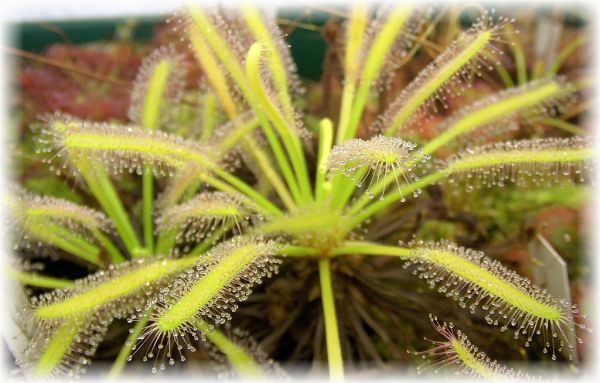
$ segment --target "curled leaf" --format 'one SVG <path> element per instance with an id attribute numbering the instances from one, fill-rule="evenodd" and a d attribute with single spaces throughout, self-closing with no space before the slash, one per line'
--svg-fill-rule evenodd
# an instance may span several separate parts
<path id="1" fill-rule="evenodd" d="M 387 176 L 393 177 L 399 190 L 401 182 L 409 184 L 419 180 L 413 171 L 418 164 L 426 161 L 429 157 L 423 154 L 421 150 L 415 151 L 416 144 L 394 137 L 387 137 L 379 135 L 368 140 L 358 139 L 352 139 L 334 147 L 328 157 L 327 166 L 328 171 L 332 173 L 342 173 L 356 180 L 358 188 L 366 184 L 365 193 L 371 198 L 375 197 L 370 190 L 371 186 L 381 181 L 387 181 Z M 416 198 L 420 193 L 420 189 L 416 189 L 412 192 Z M 383 189 L 380 198 L 383 198 Z M 357 176 L 357 171 L 362 170 Z"/>

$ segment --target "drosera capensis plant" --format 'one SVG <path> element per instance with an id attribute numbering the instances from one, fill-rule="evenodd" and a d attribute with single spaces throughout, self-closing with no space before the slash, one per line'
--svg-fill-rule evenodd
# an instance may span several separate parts
<path id="1" fill-rule="evenodd" d="M 433 183 L 460 193 L 483 187 L 532 186 L 567 182 L 584 183 L 596 159 L 589 139 L 583 136 L 521 139 L 497 142 L 499 136 L 523 122 L 531 124 L 548 115 L 558 114 L 574 100 L 578 87 L 564 77 L 551 76 L 496 93 L 464 106 L 437 125 L 435 138 L 417 143 L 410 140 L 424 116 L 466 90 L 485 72 L 501 64 L 490 59 L 508 49 L 504 33 L 511 20 L 486 11 L 395 97 L 370 126 L 364 122 L 367 106 L 387 84 L 388 71 L 399 69 L 399 51 L 419 46 L 421 31 L 426 29 L 431 12 L 408 5 L 387 6 L 375 14 L 363 3 L 351 9 L 344 31 L 343 86 L 339 114 L 320 119 L 316 136 L 308 132 L 293 100 L 302 91 L 289 50 L 274 22 L 252 7 L 233 9 L 206 9 L 192 4 L 169 21 L 189 45 L 163 47 L 146 58 L 133 85 L 128 123 L 84 121 L 59 112 L 43 116 L 43 127 L 35 132 L 39 148 L 58 175 L 74 176 L 96 200 L 99 211 L 57 199 L 31 196 L 14 198 L 16 217 L 40 246 L 49 245 L 88 262 L 93 271 L 86 277 L 33 298 L 24 314 L 36 330 L 20 363 L 25 373 L 37 376 L 82 374 L 111 322 L 124 318 L 131 326 L 129 335 L 109 374 L 118 377 L 126 362 L 136 359 L 152 363 L 152 372 L 163 371 L 206 343 L 242 377 L 256 377 L 282 370 L 241 330 L 226 327 L 240 305 L 263 280 L 277 274 L 281 260 L 313 262 L 318 271 L 329 375 L 334 380 L 344 379 L 345 367 L 337 311 L 334 265 L 344 256 L 399 258 L 433 288 L 476 315 L 483 313 L 488 324 L 523 337 L 526 348 L 539 336 L 552 359 L 570 358 L 586 327 L 578 308 L 536 286 L 533 282 L 479 252 L 448 241 L 397 243 L 364 240 L 370 222 L 388 214 L 388 207 L 422 198 Z M 485 377 L 508 372 L 480 354 L 465 336 L 434 320 L 434 327 L 447 339 L 433 350 L 441 366 L 457 362 Z M 184 51 L 193 55 L 204 74 L 203 83 L 193 91 L 203 94 L 196 117 L 200 132 L 177 127 L 176 110 L 186 97 Z M 113 180 L 129 175 L 140 178 L 141 210 L 136 218 L 117 191 Z M 21 282 L 43 288 L 51 285 L 15 269 L 12 275 Z M 440 148 L 452 150 L 454 154 L 433 160 Z"/>

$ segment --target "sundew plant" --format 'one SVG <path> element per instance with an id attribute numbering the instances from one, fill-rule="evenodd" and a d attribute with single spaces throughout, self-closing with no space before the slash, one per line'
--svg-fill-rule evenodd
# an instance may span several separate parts
<path id="1" fill-rule="evenodd" d="M 43 115 L 34 130 L 38 148 L 57 177 L 68 176 L 96 200 L 91 206 L 35 194 L 15 184 L 6 200 L 14 234 L 14 261 L 9 273 L 23 284 L 50 290 L 30 297 L 19 313 L 28 341 L 17 362 L 23 374 L 30 377 L 77 376 L 84 373 L 113 321 L 125 320 L 130 332 L 108 373 L 116 378 L 127 363 L 145 362 L 154 374 L 185 361 L 198 349 L 208 345 L 212 357 L 242 377 L 283 376 L 286 371 L 262 351 L 250 332 L 228 325 L 239 306 L 266 278 L 276 278 L 281 263 L 307 262 L 317 269 L 326 343 L 327 370 L 331 379 L 344 379 L 346 359 L 339 329 L 339 304 L 336 292 L 336 263 L 349 256 L 357 262 L 376 257 L 399 259 L 443 299 L 452 301 L 500 332 L 509 332 L 526 347 L 539 341 L 551 360 L 569 360 L 588 330 L 578 307 L 561 297 L 554 297 L 525 277 L 480 252 L 447 240 L 398 242 L 365 240 L 372 226 L 399 207 L 425 198 L 433 185 L 453 193 L 586 182 L 595 157 L 591 142 L 584 134 L 539 138 L 532 134 L 510 135 L 520 127 L 555 117 L 575 102 L 583 82 L 557 75 L 561 63 L 527 80 L 464 104 L 437 122 L 428 138 L 420 133 L 424 124 L 492 72 L 511 79 L 504 55 L 512 50 L 515 20 L 485 10 L 390 100 L 380 96 L 397 70 L 419 50 L 435 25 L 435 11 L 401 3 L 375 8 L 359 3 L 350 9 L 338 38 L 343 85 L 339 110 L 320 119 L 312 132 L 299 108 L 304 93 L 284 36 L 273 20 L 249 5 L 238 9 L 205 8 L 192 4 L 168 21 L 184 45 L 167 45 L 146 56 L 132 87 L 127 121 L 87 121 L 59 112 Z M 467 338 L 469 328 L 457 329 L 437 312 L 421 312 L 422 321 L 431 322 L 440 335 L 429 350 L 410 350 L 415 359 L 429 359 L 418 371 L 446 369 L 484 378 L 527 377 L 527 373 L 496 363 Z M 19 255 L 41 252 L 89 266 L 90 274 L 80 279 L 68 280 L 46 276 Z M 194 90 L 184 86 L 191 53 L 204 76 Z M 125 198 L 115 185 L 128 176 L 139 180 L 139 193 Z M 193 123 L 183 122 L 181 115 L 193 110 Z M 125 200 L 140 199 L 136 213 Z M 561 61 L 575 48 L 567 47 Z"/>

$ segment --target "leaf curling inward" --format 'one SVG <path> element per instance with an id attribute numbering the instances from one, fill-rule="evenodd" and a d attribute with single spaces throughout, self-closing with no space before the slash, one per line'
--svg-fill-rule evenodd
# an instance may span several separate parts
<path id="1" fill-rule="evenodd" d="M 449 183 L 455 184 L 462 180 L 466 181 L 466 191 L 470 192 L 476 187 L 490 187 L 495 186 L 502 187 L 508 182 L 514 183 L 518 186 L 526 186 L 530 181 L 536 186 L 570 180 L 574 177 L 577 182 L 584 182 L 586 173 L 594 171 L 596 160 L 595 151 L 589 139 L 585 137 L 576 136 L 568 138 L 548 138 L 501 142 L 483 146 L 466 149 L 437 164 L 438 170 L 446 175 Z"/>
<path id="2" fill-rule="evenodd" d="M 198 42 L 204 48 L 195 53 L 205 56 L 210 52 L 220 59 L 218 64 L 214 58 L 203 62 L 202 66 L 210 62 L 212 67 L 218 67 L 226 78 L 226 83 L 231 90 L 230 96 L 242 104 L 246 104 L 243 94 L 246 86 L 243 73 L 243 65 L 247 51 L 255 41 L 239 10 L 232 7 L 224 7 L 207 9 L 190 3 L 185 11 L 173 20 L 175 25 L 173 29 L 176 33 L 180 30 L 184 30 L 188 36 L 199 41 L 191 42 L 197 46 Z"/>
<path id="3" fill-rule="evenodd" d="M 444 339 L 444 341 L 432 340 L 425 338 L 434 346 L 428 350 L 417 352 L 413 354 L 429 360 L 416 368 L 417 372 L 421 374 L 431 369 L 436 373 L 446 369 L 452 369 L 458 375 L 477 378 L 490 379 L 529 379 L 528 375 L 503 365 L 488 357 L 484 352 L 479 350 L 468 338 L 461 330 L 455 330 L 453 322 L 440 324 L 437 318 L 430 314 L 430 320 L 434 328 Z"/>
<path id="4" fill-rule="evenodd" d="M 360 139 L 352 139 L 333 147 L 327 161 L 327 168 L 329 173 L 341 173 L 355 180 L 358 187 L 365 187 L 365 192 L 370 198 L 374 198 L 374 194 L 370 190 L 372 185 L 384 180 L 389 176 L 394 178 L 399 191 L 401 183 L 411 184 L 419 180 L 413 170 L 420 164 L 428 160 L 429 156 L 424 154 L 421 149 L 415 151 L 416 144 L 394 137 L 387 137 L 379 135 L 366 140 Z M 413 196 L 417 197 L 421 192 L 420 188 L 413 190 Z M 383 199 L 385 190 L 384 188 L 379 198 Z M 403 195 L 402 201 L 406 200 Z"/>
<path id="5" fill-rule="evenodd" d="M 185 76 L 186 78 L 185 62 L 183 54 L 177 52 L 173 46 L 164 46 L 155 50 L 145 57 L 139 69 L 133 84 L 130 99 L 130 106 L 128 112 L 129 119 L 135 124 L 139 126 L 143 126 L 143 120 L 156 120 L 157 123 L 165 122 L 169 105 L 177 103 L 182 97 L 185 86 Z M 145 110 L 145 105 L 160 117 L 156 118 L 144 116 Z M 154 105 L 147 105 L 152 102 L 158 99 L 162 99 L 157 109 Z M 154 80 L 159 85 L 152 89 L 151 82 Z M 152 94 L 157 91 L 161 94 Z"/>
<path id="6" fill-rule="evenodd" d="M 579 317 L 584 318 L 576 306 L 570 306 L 566 300 L 554 298 L 545 290 L 538 287 L 528 279 L 507 268 L 500 263 L 487 257 L 481 252 L 461 247 L 449 241 L 429 242 L 418 240 L 408 244 L 413 250 L 412 256 L 408 257 L 406 266 L 415 265 L 414 273 L 427 282 L 430 287 L 457 301 L 460 307 L 467 308 L 473 313 L 479 308 L 485 312 L 485 319 L 489 325 L 501 326 L 500 330 L 505 331 L 510 327 L 514 328 L 515 340 L 521 335 L 526 336 L 525 347 L 529 347 L 534 336 L 542 336 L 545 344 L 544 353 L 550 352 L 553 360 L 557 359 L 556 353 L 564 353 L 572 360 L 572 351 L 576 345 L 568 341 L 571 334 L 580 344 L 583 340 L 576 335 L 574 329 L 589 330 L 585 325 L 573 320 Z"/>
<path id="7" fill-rule="evenodd" d="M 246 59 L 247 77 L 252 91 L 256 94 L 263 94 L 259 101 L 261 108 L 265 109 L 267 115 L 272 119 L 281 119 L 282 126 L 286 128 L 292 136 L 301 138 L 306 143 L 312 136 L 312 132 L 305 128 L 301 115 L 294 110 L 290 101 L 277 89 L 282 87 L 275 80 L 280 76 L 274 71 L 282 68 L 273 68 L 271 64 L 275 53 L 267 48 L 262 41 L 252 45 L 257 47 L 259 55 L 252 57 L 252 51 L 250 50 Z"/>
<path id="8" fill-rule="evenodd" d="M 151 345 L 145 355 L 147 359 L 156 358 L 156 362 L 168 360 L 169 365 L 174 364 L 176 357 L 184 362 L 183 348 L 193 352 L 199 339 L 205 340 L 206 336 L 194 323 L 199 322 L 206 325 L 209 332 L 216 325 L 223 324 L 231 319 L 231 312 L 235 312 L 238 307 L 237 303 L 246 299 L 250 295 L 252 286 L 262 283 L 262 279 L 277 273 L 280 260 L 272 257 L 277 251 L 278 246 L 272 241 L 267 241 L 257 238 L 238 236 L 211 249 L 206 257 L 202 257 L 195 267 L 182 274 L 151 303 L 155 308 L 150 318 L 151 322 L 142 335 L 136 349 L 142 349 L 145 344 Z M 131 320 L 139 320 L 140 316 L 133 314 Z"/>
<path id="9" fill-rule="evenodd" d="M 157 232 L 174 229 L 178 231 L 177 240 L 186 242 L 201 241 L 209 233 L 226 226 L 231 226 L 239 235 L 250 222 L 251 218 L 257 214 L 255 205 L 242 195 L 222 192 L 204 192 L 184 203 L 172 207 L 164 211 L 157 219 Z"/>
<path id="10" fill-rule="evenodd" d="M 297 74 L 297 68 L 290 51 L 290 47 L 285 40 L 286 35 L 281 31 L 273 17 L 269 17 L 264 13 L 252 7 L 246 7 L 242 9 L 242 14 L 246 25 L 252 34 L 256 41 L 262 41 L 270 52 L 270 59 L 268 65 L 270 69 L 270 79 L 273 86 L 273 91 L 278 93 L 278 98 L 282 104 L 283 113 L 293 116 L 294 114 L 291 97 L 289 97 L 293 94 L 303 95 L 305 91 Z"/>

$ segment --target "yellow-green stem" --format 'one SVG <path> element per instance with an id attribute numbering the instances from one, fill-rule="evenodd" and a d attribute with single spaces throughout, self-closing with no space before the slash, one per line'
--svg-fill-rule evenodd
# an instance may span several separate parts
<path id="1" fill-rule="evenodd" d="M 368 98 L 371 87 L 379 75 L 383 64 L 398 35 L 410 17 L 412 7 L 406 3 L 398 6 L 391 12 L 382 28 L 377 34 L 367 55 L 360 78 L 360 81 L 352 107 L 351 116 L 346 134 L 342 139 L 346 140 L 355 136 L 362 114 Z"/>
<path id="2" fill-rule="evenodd" d="M 528 82 L 527 75 L 527 67 L 525 55 L 521 42 L 517 33 L 511 25 L 507 25 L 507 29 L 509 33 L 509 39 L 511 42 L 511 49 L 513 53 L 515 64 L 517 71 L 517 77 L 518 85 L 523 85 Z"/>
<path id="3" fill-rule="evenodd" d="M 168 229 L 164 230 L 161 230 L 161 234 L 159 236 L 156 246 L 155 253 L 158 255 L 169 255 L 176 243 L 176 237 L 178 233 L 178 229 Z"/>
<path id="4" fill-rule="evenodd" d="M 138 256 L 141 244 L 118 195 L 110 179 L 107 174 L 103 164 L 99 163 L 92 164 L 90 160 L 80 155 L 76 160 L 76 165 L 86 182 L 90 190 L 94 195 L 106 213 L 114 222 L 116 230 L 132 257 Z"/>
<path id="5" fill-rule="evenodd" d="M 92 232 L 95 237 L 105 249 L 106 249 L 110 256 L 112 264 L 117 264 L 123 262 L 127 260 L 121 253 L 115 244 L 104 234 L 100 230 L 96 229 Z"/>
<path id="6" fill-rule="evenodd" d="M 265 49 L 261 42 L 255 42 L 250 48 L 246 57 L 246 77 L 253 96 L 257 103 L 267 116 L 279 134 L 289 156 L 292 164 L 300 192 L 301 202 L 305 203 L 309 202 L 312 198 L 309 179 L 301 143 L 297 135 L 292 133 L 288 124 L 280 113 L 272 103 L 267 94 L 261 79 L 261 71 L 260 62 Z"/>
<path id="7" fill-rule="evenodd" d="M 165 91 L 169 76 L 173 68 L 168 59 L 163 59 L 155 66 L 148 85 L 145 97 L 142 111 L 141 122 L 143 127 L 150 130 L 156 130 L 158 127 L 160 113 Z M 147 251 L 147 255 L 153 254 L 154 244 L 153 219 L 154 181 L 152 166 L 145 165 L 143 171 L 142 208 L 142 220 L 144 240 Z"/>
<path id="8" fill-rule="evenodd" d="M 102 163 L 94 163 L 89 159 L 84 156 L 78 156 L 73 158 L 75 165 L 85 180 L 91 192 L 96 198 L 108 216 L 113 220 L 116 229 L 123 241 L 127 249 L 131 255 L 139 253 L 141 246 L 136 233 L 117 193 Z M 53 122 L 53 129 L 61 133 L 66 134 L 75 127 L 79 126 L 80 122 L 69 122 L 62 120 Z"/>
<path id="9" fill-rule="evenodd" d="M 232 228 L 232 224 L 227 224 L 229 225 L 224 225 L 210 234 L 190 252 L 190 256 L 194 255 L 195 256 L 202 254 L 210 248 L 225 234 Z"/>
<path id="10" fill-rule="evenodd" d="M 574 135 L 578 135 L 582 134 L 582 130 L 579 126 L 557 118 L 548 117 L 540 120 L 541 123 L 558 128 Z"/>
<path id="11" fill-rule="evenodd" d="M 108 374 L 108 377 L 113 379 L 118 377 L 122 372 L 128 359 L 132 352 L 134 347 L 138 340 L 138 338 L 144 329 L 149 320 L 149 316 L 148 314 L 150 310 L 146 310 L 140 319 L 136 323 L 132 330 L 129 334 L 124 344 L 112 365 L 110 370 Z"/>
<path id="12" fill-rule="evenodd" d="M 72 343 L 79 332 L 83 328 L 84 322 L 84 318 L 77 317 L 68 320 L 61 324 L 53 334 L 47 346 L 35 367 L 34 372 L 37 377 L 45 377 L 51 374 L 60 363 L 64 356 L 70 349 Z"/>
<path id="13" fill-rule="evenodd" d="M 319 126 L 319 147 L 317 165 L 316 173 L 315 192 L 316 201 L 322 201 L 326 196 L 331 187 L 331 183 L 326 180 L 327 171 L 326 167 L 327 159 L 331 150 L 333 138 L 333 126 L 331 120 L 327 119 L 321 119 Z"/>
<path id="14" fill-rule="evenodd" d="M 145 165 L 143 169 L 142 184 L 142 222 L 144 239 L 144 243 L 147 251 L 145 255 L 150 255 L 154 253 L 154 244 L 153 221 L 153 211 L 154 189 L 154 180 L 152 166 Z"/>
<path id="15" fill-rule="evenodd" d="M 64 227 L 48 222 L 45 223 L 32 221 L 26 224 L 26 230 L 36 238 L 59 248 L 96 266 L 102 266 L 100 259 L 100 248 L 79 237 Z"/>
<path id="16" fill-rule="evenodd" d="M 252 356 L 243 348 L 230 340 L 223 333 L 216 329 L 212 328 L 212 329 L 204 322 L 196 320 L 194 324 L 226 357 L 233 368 L 242 378 L 251 379 L 264 378 L 265 376 L 263 369 L 256 362 Z"/>
<path id="17" fill-rule="evenodd" d="M 250 105 L 255 112 L 290 190 L 297 202 L 301 200 L 299 186 L 285 154 L 263 111 L 254 94 L 249 88 L 244 71 L 240 62 L 225 40 L 220 34 L 201 8 L 189 3 L 188 11 L 196 31 L 205 39 L 237 85 L 238 85 Z M 210 60 L 199 59 L 204 67 L 205 61 L 210 65 L 204 69 L 214 69 L 207 72 L 216 74 L 208 77 L 222 102 L 226 101 L 223 106 L 232 106 L 224 78 L 220 71 L 218 66 L 212 56 L 201 38 L 190 37 L 194 46 L 194 39 L 200 42 L 200 53 Z M 230 116 L 238 114 L 234 109 L 225 107 Z"/>
<path id="18" fill-rule="evenodd" d="M 325 321 L 326 339 L 329 373 L 330 379 L 334 381 L 342 381 L 344 378 L 344 370 L 342 353 L 338 327 L 338 322 L 335 305 L 335 300 L 332 283 L 330 258 L 319 260 L 319 271 L 321 291 L 321 296 Z"/>
<path id="19" fill-rule="evenodd" d="M 252 119 L 245 121 L 240 122 L 233 131 L 222 139 L 216 146 L 219 153 L 225 153 L 245 138 L 250 137 L 255 128 L 258 127 L 259 123 L 256 119 L 252 118 Z"/>
<path id="20" fill-rule="evenodd" d="M 335 249 L 331 254 L 336 256 L 343 255 L 355 254 L 378 255 L 386 255 L 402 257 L 409 257 L 411 254 L 411 248 L 395 247 L 383 245 L 379 245 L 375 243 L 363 241 L 347 241 Z"/>
<path id="21" fill-rule="evenodd" d="M 216 97 L 214 93 L 207 93 L 204 97 L 203 111 L 202 118 L 202 127 L 201 142 L 209 142 L 215 127 L 216 127 L 217 101 Z"/>
<path id="22" fill-rule="evenodd" d="M 547 73 L 548 77 L 558 73 L 558 72 L 565 61 L 581 46 L 587 42 L 588 37 L 586 34 L 582 34 L 567 45 L 559 54 L 550 67 Z"/>
<path id="23" fill-rule="evenodd" d="M 296 119 L 289 91 L 289 84 L 284 59 L 281 55 L 275 43 L 276 40 L 272 37 L 267 27 L 264 23 L 260 14 L 257 9 L 249 6 L 243 6 L 242 11 L 243 15 L 250 30 L 256 40 L 264 44 L 266 48 L 269 52 L 267 64 L 277 92 L 278 98 L 282 103 L 283 113 L 288 121 L 292 123 Z"/>
<path id="24" fill-rule="evenodd" d="M 36 287 L 53 289 L 57 289 L 70 288 L 74 286 L 74 282 L 70 280 L 51 277 L 32 272 L 25 272 L 12 268 L 8 268 L 7 272 L 10 277 L 18 281 L 23 284 Z"/>
<path id="25" fill-rule="evenodd" d="M 253 137 L 249 136 L 244 139 L 244 143 L 267 179 L 273 187 L 288 210 L 292 211 L 296 209 L 296 205 L 288 190 L 276 171 L 272 166 L 267 155 L 259 146 L 256 142 Z"/>
<path id="26" fill-rule="evenodd" d="M 368 20 L 368 16 L 366 4 L 362 2 L 357 2 L 353 7 L 350 15 L 348 27 L 348 35 L 346 39 L 346 45 L 344 61 L 344 86 L 342 92 L 342 97 L 339 120 L 336 138 L 336 142 L 340 143 L 344 141 L 350 120 L 356 89 L 358 71 L 362 60 L 361 53 L 361 49 Z"/>

